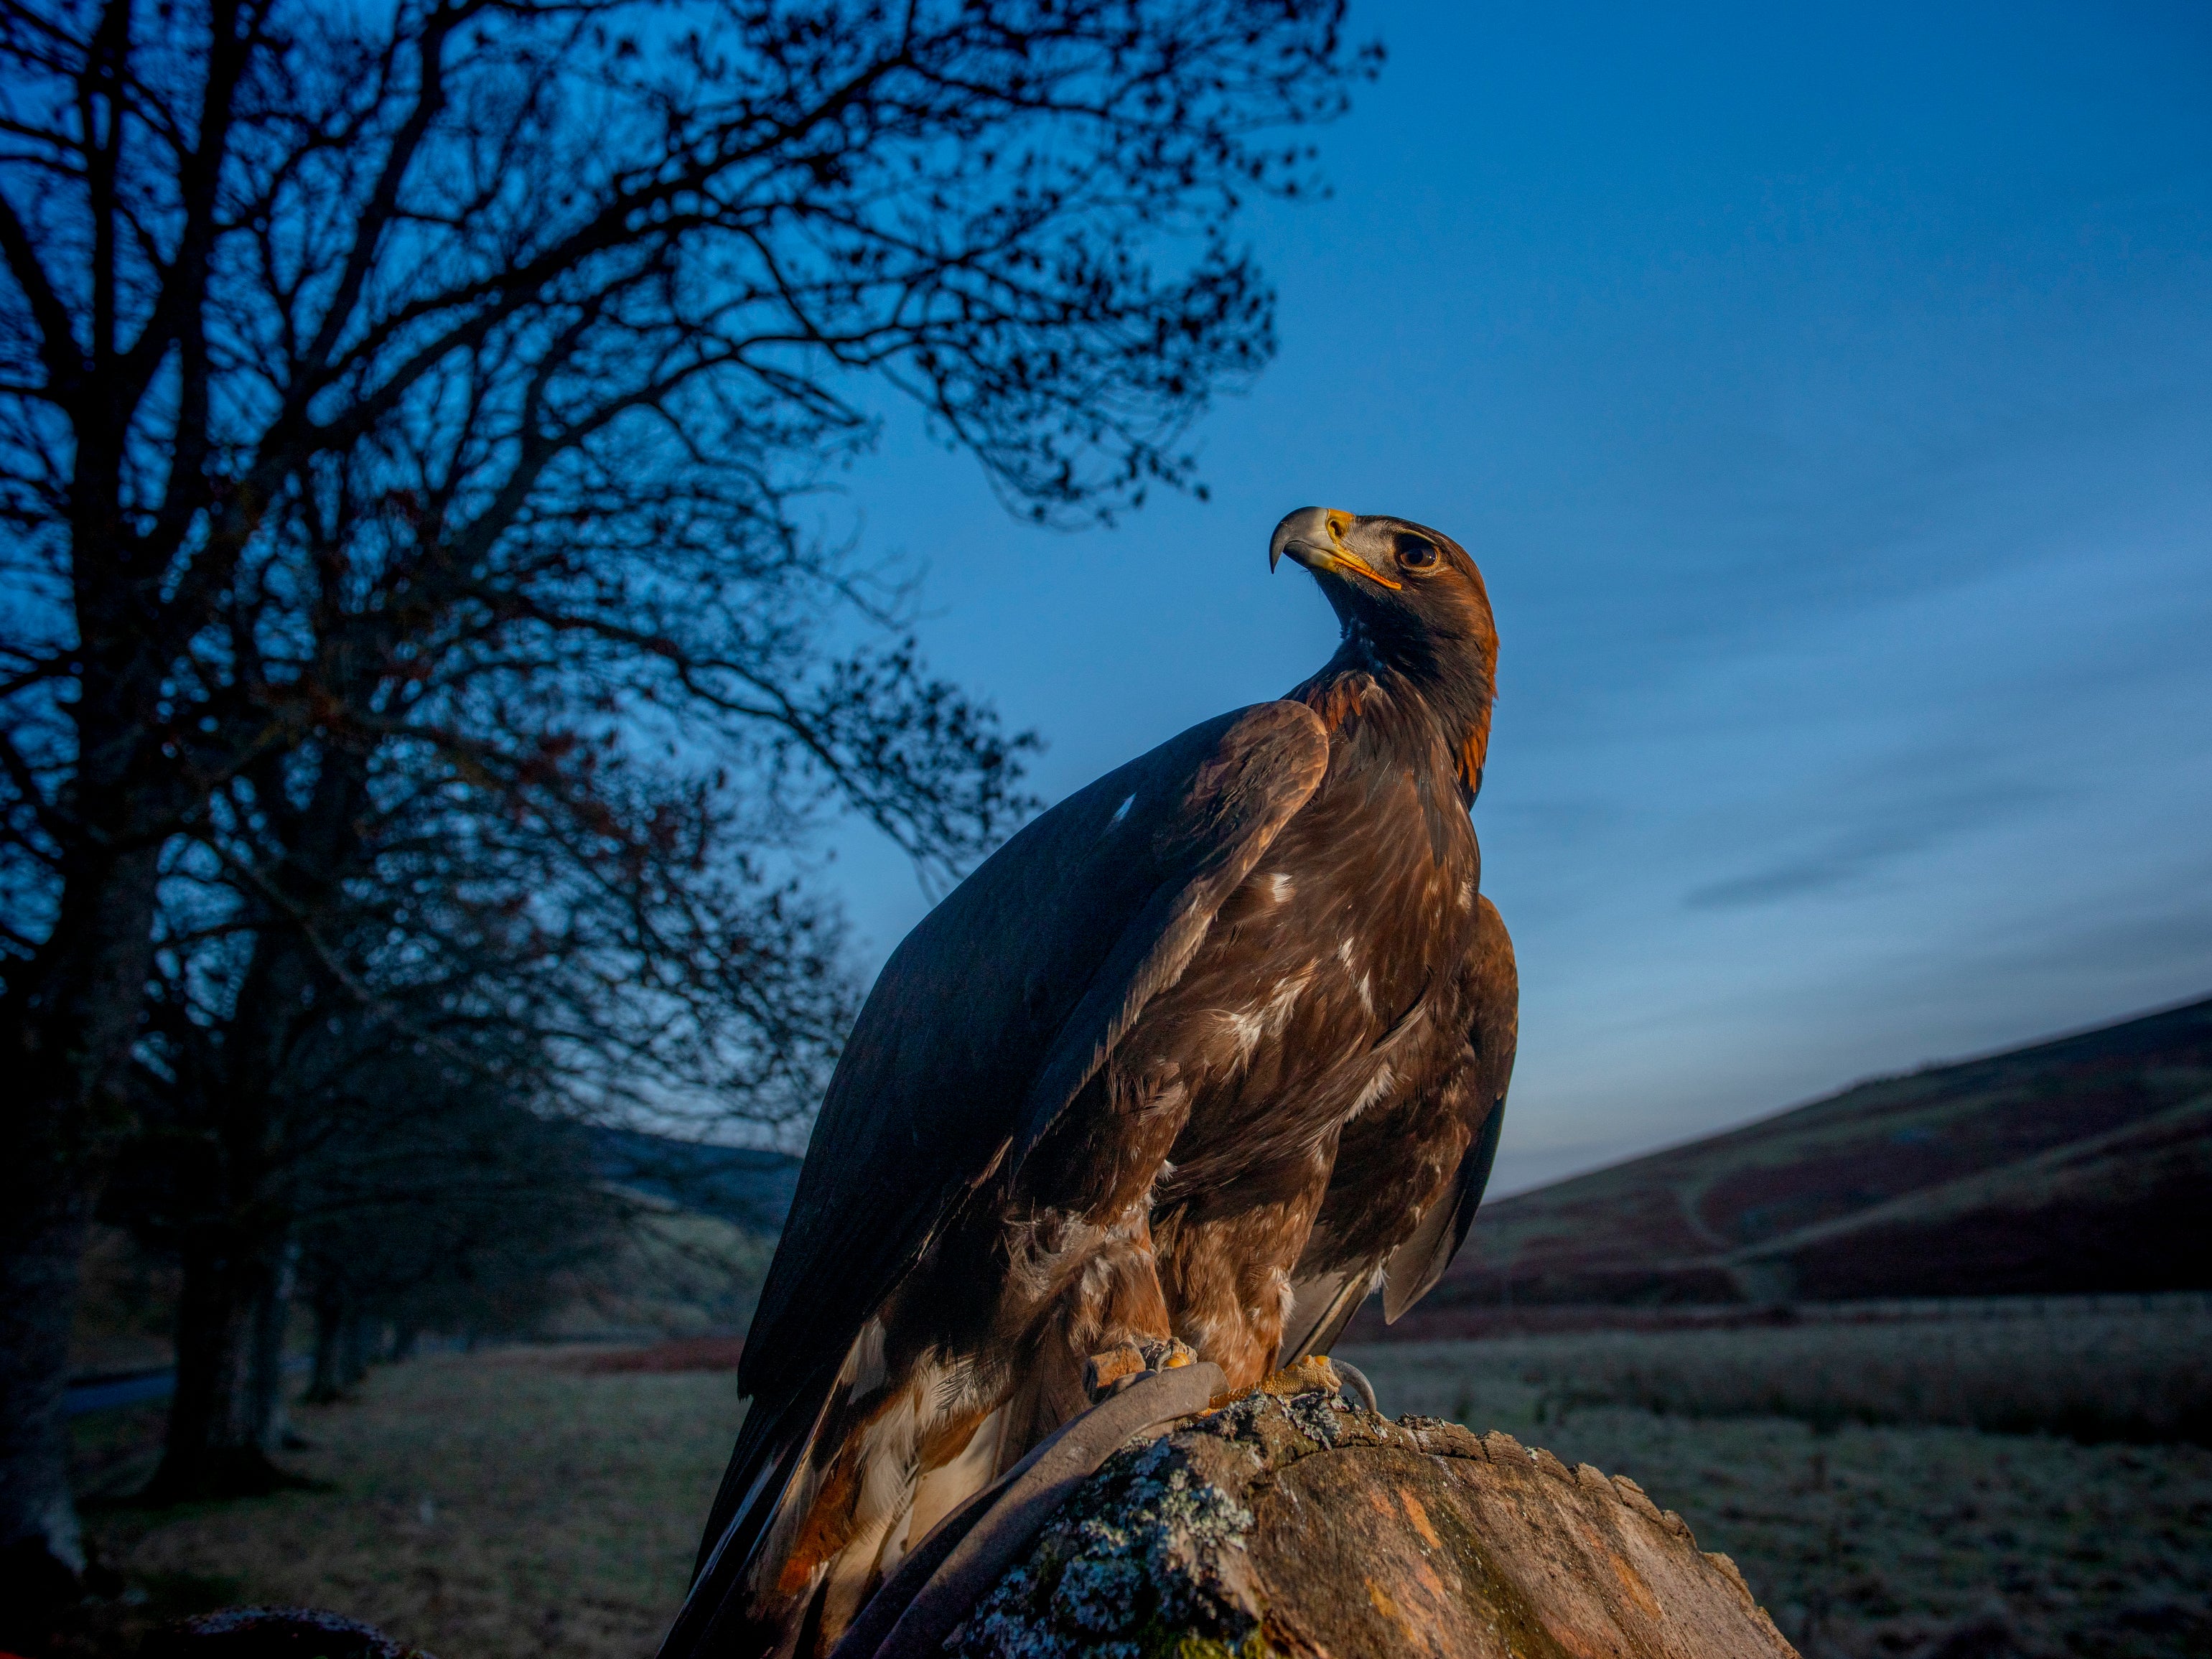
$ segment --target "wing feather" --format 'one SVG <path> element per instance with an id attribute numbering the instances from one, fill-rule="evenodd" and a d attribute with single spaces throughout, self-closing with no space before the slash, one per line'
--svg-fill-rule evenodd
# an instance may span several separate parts
<path id="1" fill-rule="evenodd" d="M 1440 1279 L 1464 1242 L 1487 1184 L 1496 1154 L 1517 1044 L 1517 974 L 1510 937 L 1496 908 L 1486 897 L 1478 897 L 1477 938 L 1469 963 L 1476 988 L 1470 1042 L 1476 1076 L 1468 1093 L 1469 1115 L 1480 1113 L 1449 1194 L 1425 1212 L 1413 1234 L 1392 1253 L 1385 1270 L 1384 1314 L 1386 1323 L 1394 1323 Z"/>
<path id="2" fill-rule="evenodd" d="M 1328 763 L 1328 734 L 1309 708 L 1279 701 L 1206 721 L 1092 784 L 1026 826 L 931 913 L 894 953 L 867 1000 L 832 1080 L 741 1362 L 739 1386 L 760 1405 L 839 1361 L 859 1325 L 880 1304 L 963 1194 L 1011 1152 L 1018 1159 L 1093 1074 L 1149 1000 L 1183 972 L 1219 908 L 1317 786 Z"/>

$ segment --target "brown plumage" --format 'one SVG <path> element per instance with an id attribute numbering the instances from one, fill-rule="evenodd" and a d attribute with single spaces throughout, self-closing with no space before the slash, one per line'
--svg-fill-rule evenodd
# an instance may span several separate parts
<path id="1" fill-rule="evenodd" d="M 1514 1051 L 1517 994 L 1510 940 L 1486 898 L 1468 812 L 1486 756 L 1497 640 L 1480 573 L 1456 543 L 1417 524 L 1310 508 L 1285 518 L 1270 548 L 1312 570 L 1345 626 L 1336 654 L 1290 697 L 1207 721 L 1085 788 L 1024 829 L 918 926 L 884 969 L 833 1079 L 739 1371 L 751 1405 L 702 1545 L 700 1572 L 663 1655 L 823 1655 L 875 1586 L 933 1524 L 1089 1402 L 1085 1377 L 1194 1350 L 1241 1389 L 1329 1342 L 1379 1282 L 1392 1320 L 1436 1280 L 1465 1236 L 1493 1155 Z"/>

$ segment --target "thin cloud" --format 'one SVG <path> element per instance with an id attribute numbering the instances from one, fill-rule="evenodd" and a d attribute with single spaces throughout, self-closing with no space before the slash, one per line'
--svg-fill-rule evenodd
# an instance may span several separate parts
<path id="1" fill-rule="evenodd" d="M 2046 787 L 1997 781 L 1974 789 L 1925 796 L 1902 793 L 1882 805 L 1877 818 L 1841 830 L 1818 851 L 1694 888 L 1684 896 L 1685 907 L 1695 910 L 1745 908 L 1847 886 L 1872 876 L 1882 867 L 2057 799 L 2060 792 Z"/>

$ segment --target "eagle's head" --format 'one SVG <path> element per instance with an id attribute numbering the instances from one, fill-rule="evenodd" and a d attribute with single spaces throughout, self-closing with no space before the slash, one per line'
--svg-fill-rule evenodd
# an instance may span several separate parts
<path id="1" fill-rule="evenodd" d="M 1334 665 L 1393 672 L 1414 685 L 1438 720 L 1469 797 L 1480 788 L 1494 693 L 1498 635 L 1485 585 L 1475 563 L 1455 540 L 1432 529 L 1393 515 L 1360 515 L 1320 507 L 1290 513 L 1278 526 L 1269 544 L 1271 569 L 1286 555 L 1311 572 L 1343 624 L 1346 645 Z"/>
<path id="2" fill-rule="evenodd" d="M 1485 585 L 1475 563 L 1455 541 L 1435 530 L 1393 515 L 1359 515 L 1333 509 L 1307 507 L 1282 519 L 1270 542 L 1271 569 L 1286 555 L 1313 574 L 1350 637 L 1357 637 L 1378 661 L 1423 684 L 1477 696 L 1486 707 L 1492 691 L 1498 635 Z"/>

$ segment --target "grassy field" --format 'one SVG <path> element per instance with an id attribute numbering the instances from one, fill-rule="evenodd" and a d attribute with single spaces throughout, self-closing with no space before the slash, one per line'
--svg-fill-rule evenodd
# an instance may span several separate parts
<path id="1" fill-rule="evenodd" d="M 1950 1638 L 1952 1659 L 2198 1659 L 2212 1651 L 2212 1451 L 2196 1444 L 2083 1443 L 2054 1434 L 1995 1433 L 1946 1423 L 2007 1419 L 2021 1404 L 2095 1399 L 2098 1351 L 2090 1331 L 2054 1332 L 2050 1321 L 2018 1321 L 1638 1334 L 1615 1333 L 1344 1349 L 1341 1355 L 1368 1371 L 1386 1413 L 1431 1414 L 1504 1430 L 1565 1459 L 1630 1475 L 1690 1522 L 1703 1547 L 1732 1555 L 1784 1633 L 1807 1654 L 1863 1659 L 1929 1653 Z M 2182 1332 L 2116 1319 L 2103 1328 L 2117 1419 L 2140 1421 L 2148 1403 L 2177 1399 L 2204 1364 L 2205 1320 Z"/>
<path id="2" fill-rule="evenodd" d="M 1654 1413 L 1710 1418 L 1790 1417 L 1825 1430 L 1845 1424 L 1972 1427 L 2003 1433 L 2048 1433 L 2082 1441 L 2212 1442 L 2212 1310 L 2193 1298 L 2153 1298 L 2123 1312 L 2064 1307 L 2049 1315 L 1854 1324 L 1811 1323 L 1719 1330 L 1595 1331 L 1432 1345 L 1441 1352 L 1475 1356 L 1446 1365 L 1465 1378 L 1470 1410 L 1482 1384 L 1527 1384 L 1537 1389 L 1539 1420 L 1594 1406 L 1631 1407 Z M 1426 1408 L 1458 1417 L 1459 1391 Z"/>
<path id="3" fill-rule="evenodd" d="M 1731 1553 L 1784 1630 L 1808 1654 L 1864 1659 L 2179 1659 L 2212 1653 L 2212 1452 L 2196 1445 L 2106 1444 L 1926 1425 L 1808 1422 L 1765 1414 L 1702 1418 L 1592 1400 L 1621 1376 L 1692 1375 L 1672 1336 L 1595 1335 L 1345 1350 L 1376 1380 L 1386 1411 L 1453 1416 L 1632 1477 L 1692 1522 L 1702 1547 Z M 324 1488 L 196 1510 L 155 1511 L 95 1502 L 90 1517 L 106 1556 L 126 1573 L 144 1617 L 234 1601 L 313 1602 L 372 1620 L 447 1659 L 647 1659 L 682 1592 L 701 1521 L 739 1414 L 728 1373 L 585 1372 L 573 1350 L 432 1358 L 378 1371 L 359 1400 L 295 1414 L 313 1447 L 292 1461 Z M 1827 1328 L 1832 1347 L 1815 1352 L 1806 1328 L 1683 1335 L 1716 1348 L 1715 1376 L 1863 1372 L 1877 1329 L 1895 1351 L 1929 1353 L 1969 1336 L 1921 1326 Z M 137 1475 L 127 1421 L 87 1419 L 87 1449 L 115 1492 Z M 1970 1339 L 2012 1345 L 2014 1366 L 2032 1368 L 2051 1340 L 2027 1321 Z"/>
<path id="4" fill-rule="evenodd" d="M 742 1412 L 730 1374 L 585 1373 L 571 1351 L 434 1357 L 376 1371 L 358 1401 L 295 1409 L 295 1426 L 313 1445 L 285 1460 L 322 1487 L 225 1504 L 157 1511 L 96 1500 L 88 1516 L 106 1561 L 120 1569 L 154 1613 L 242 1601 L 315 1604 L 368 1620 L 447 1659 L 642 1659 L 652 1653 L 684 1591 L 698 1533 Z M 109 1445 L 106 1484 L 118 1489 L 145 1471 L 118 1458 Z"/>

